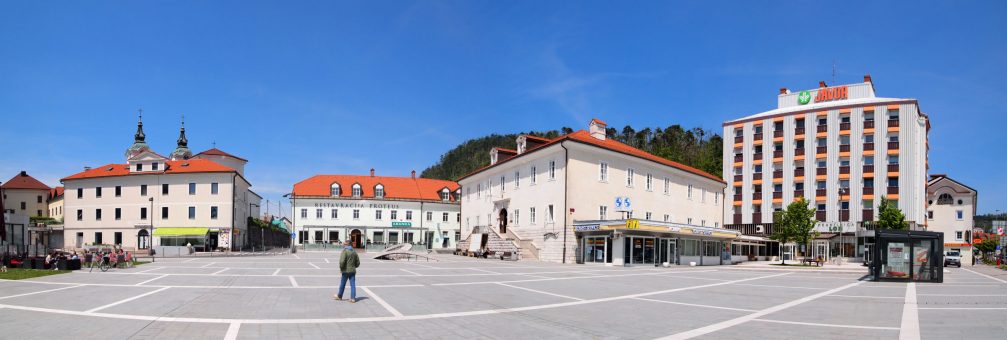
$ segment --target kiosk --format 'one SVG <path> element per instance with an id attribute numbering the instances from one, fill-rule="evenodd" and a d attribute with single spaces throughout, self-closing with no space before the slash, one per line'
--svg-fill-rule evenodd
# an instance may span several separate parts
<path id="1" fill-rule="evenodd" d="M 930 282 L 941 283 L 943 279 L 943 233 L 922 231 L 884 230 L 877 230 L 872 252 L 875 256 L 871 264 L 871 278 L 876 281 Z"/>

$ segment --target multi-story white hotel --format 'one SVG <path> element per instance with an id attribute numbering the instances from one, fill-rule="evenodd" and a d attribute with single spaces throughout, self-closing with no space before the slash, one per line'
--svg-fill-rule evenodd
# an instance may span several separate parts
<path id="1" fill-rule="evenodd" d="M 977 194 L 976 190 L 943 174 L 933 174 L 927 185 L 928 202 L 927 219 L 927 231 L 942 232 L 944 236 L 944 251 L 958 251 L 961 256 L 961 265 L 972 265 L 973 252 L 972 243 L 972 230 L 974 226 L 974 217 L 976 212 Z"/>
<path id="2" fill-rule="evenodd" d="M 862 83 L 828 87 L 823 81 L 817 89 L 794 92 L 784 88 L 779 91 L 777 108 L 724 123 L 724 178 L 729 184 L 726 199 L 729 208 L 724 211 L 724 218 L 729 227 L 751 234 L 771 234 L 773 212 L 781 209 L 799 197 L 805 197 L 817 210 L 818 229 L 823 233 L 819 240 L 830 249 L 815 248 L 816 255 L 858 257 L 864 254 L 863 222 L 873 221 L 881 198 L 893 199 L 912 225 L 923 225 L 925 218 L 929 119 L 920 110 L 916 99 L 875 97 L 875 85 L 868 75 Z"/>
<path id="3" fill-rule="evenodd" d="M 155 247 L 178 247 L 190 244 L 198 250 L 240 249 L 246 245 L 247 217 L 257 215 L 261 197 L 250 190 L 250 183 L 244 178 L 244 166 L 247 161 L 214 148 L 195 155 L 189 151 L 183 125 L 176 149 L 167 158 L 150 150 L 145 141 L 145 135 L 139 122 L 134 143 L 126 152 L 126 163 L 111 164 L 90 168 L 62 179 L 65 188 L 63 202 L 66 245 L 79 248 L 88 245 L 105 244 L 140 249 Z"/>
<path id="4" fill-rule="evenodd" d="M 411 177 L 395 177 L 375 176 L 373 168 L 368 176 L 342 175 L 317 175 L 294 184 L 291 202 L 294 229 L 297 233 L 296 244 L 309 248 L 350 240 L 354 247 L 361 248 L 371 245 L 378 247 L 403 243 L 424 245 L 430 249 L 454 248 L 459 236 L 460 209 L 458 202 L 458 184 L 451 181 L 417 178 L 413 170 Z"/>
<path id="5" fill-rule="evenodd" d="M 605 263 L 617 265 L 696 262 L 703 264 L 718 264 L 730 240 L 738 236 L 738 232 L 722 229 L 723 193 L 725 185 L 722 179 L 699 170 L 656 156 L 606 137 L 606 124 L 596 119 L 590 122 L 588 131 L 582 130 L 553 139 L 525 136 L 517 138 L 517 150 L 494 148 L 490 153 L 490 164 L 459 179 L 462 189 L 463 244 L 468 242 L 468 250 L 491 248 L 492 239 L 511 241 L 524 257 L 537 257 L 543 261 Z"/>

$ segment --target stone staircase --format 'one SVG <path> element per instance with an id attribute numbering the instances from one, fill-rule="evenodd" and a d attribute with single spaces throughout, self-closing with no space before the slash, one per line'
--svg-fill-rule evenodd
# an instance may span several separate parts
<path id="1" fill-rule="evenodd" d="M 488 235 L 486 250 L 492 252 L 507 252 L 519 254 L 520 258 L 526 258 L 524 251 L 511 240 L 506 239 L 500 236 L 493 228 L 487 227 L 476 227 L 473 231 L 467 238 L 458 242 L 458 249 L 466 250 L 471 248 L 470 247 L 471 242 L 480 242 L 483 234 Z"/>
<path id="2" fill-rule="evenodd" d="M 513 232 L 512 229 L 507 229 L 504 239 L 512 242 L 516 245 L 520 252 L 520 259 L 539 259 L 539 249 L 534 245 L 532 241 L 522 239 Z"/>

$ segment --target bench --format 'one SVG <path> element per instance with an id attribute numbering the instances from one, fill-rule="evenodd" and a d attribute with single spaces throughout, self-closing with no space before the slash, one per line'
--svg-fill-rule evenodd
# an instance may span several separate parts
<path id="1" fill-rule="evenodd" d="M 802 260 L 802 265 L 805 264 L 814 264 L 817 266 L 822 266 L 824 265 L 824 261 L 822 259 L 818 258 L 806 258 Z"/>

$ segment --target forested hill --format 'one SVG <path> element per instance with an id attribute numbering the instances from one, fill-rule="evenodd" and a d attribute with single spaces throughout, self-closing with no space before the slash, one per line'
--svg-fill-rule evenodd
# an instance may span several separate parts
<path id="1" fill-rule="evenodd" d="M 722 138 L 718 134 L 698 128 L 685 129 L 678 125 L 673 125 L 666 128 L 645 128 L 638 131 L 629 125 L 620 130 L 608 128 L 607 133 L 608 137 L 664 158 L 701 169 L 714 175 L 720 177 L 722 164 Z M 442 155 L 439 162 L 421 172 L 421 177 L 438 179 L 455 180 L 479 168 L 489 164 L 489 151 L 494 147 L 501 147 L 514 150 L 516 146 L 516 139 L 519 135 L 528 134 L 552 139 L 574 131 L 565 127 L 560 130 L 501 135 L 496 134 L 469 140 Z"/>

